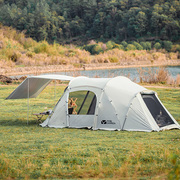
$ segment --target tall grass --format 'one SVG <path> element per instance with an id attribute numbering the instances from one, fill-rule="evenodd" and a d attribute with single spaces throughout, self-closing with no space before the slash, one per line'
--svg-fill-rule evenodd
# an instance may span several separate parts
<path id="1" fill-rule="evenodd" d="M 140 68 L 139 73 L 139 78 L 141 83 L 159 84 L 165 84 L 170 85 L 175 87 L 179 87 L 180 85 L 180 75 L 178 74 L 176 78 L 172 78 L 168 71 L 165 67 L 163 67 L 156 69 L 148 68 L 147 70 Z"/>
<path id="2" fill-rule="evenodd" d="M 179 146 L 179 130 L 174 130 L 168 131 L 147 133 L 143 132 L 109 131 L 94 131 L 83 129 L 65 129 L 43 128 L 38 126 L 36 118 L 32 114 L 36 112 L 40 112 L 53 107 L 55 103 L 62 94 L 65 86 L 56 86 L 56 97 L 53 82 L 35 99 L 30 99 L 29 122 L 27 126 L 27 100 L 4 100 L 16 86 L 11 86 L 3 85 L 0 89 L 0 110 L 1 114 L 0 119 L 0 148 L 0 179 L 74 179 L 83 178 L 90 179 L 95 178 L 100 179 L 104 178 L 109 179 L 158 179 L 179 178 L 179 166 L 180 160 L 179 156 L 180 151 Z M 175 89 L 151 89 L 158 92 L 160 98 L 175 119 L 180 120 L 179 111 L 180 101 L 179 90 Z"/>

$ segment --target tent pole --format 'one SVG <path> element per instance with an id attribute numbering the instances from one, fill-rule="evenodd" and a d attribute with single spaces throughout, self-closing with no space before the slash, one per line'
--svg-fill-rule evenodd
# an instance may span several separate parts
<path id="1" fill-rule="evenodd" d="M 55 85 L 54 94 L 54 100 L 56 105 L 56 79 L 55 82 L 54 87 Z"/>
<path id="2" fill-rule="evenodd" d="M 29 77 L 28 79 L 28 83 L 27 96 L 27 124 L 28 126 L 29 116 Z"/>

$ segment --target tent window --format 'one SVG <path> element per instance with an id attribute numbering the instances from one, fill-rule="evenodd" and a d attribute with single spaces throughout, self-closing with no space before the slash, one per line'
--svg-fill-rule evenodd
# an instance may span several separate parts
<path id="1" fill-rule="evenodd" d="M 95 94 L 93 92 L 89 91 L 75 91 L 77 92 L 72 92 L 69 94 L 68 109 L 69 114 L 76 114 L 85 115 L 85 114 L 89 115 L 93 115 L 95 112 L 96 103 L 97 99 Z"/>
<path id="2" fill-rule="evenodd" d="M 163 127 L 167 125 L 174 124 L 173 120 L 171 118 L 163 107 L 154 94 L 149 95 L 143 94 L 142 97 L 145 103 L 149 110 L 159 127 Z"/>

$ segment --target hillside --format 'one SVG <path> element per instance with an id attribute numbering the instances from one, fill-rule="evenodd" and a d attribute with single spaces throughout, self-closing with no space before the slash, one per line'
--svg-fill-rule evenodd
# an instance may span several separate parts
<path id="1" fill-rule="evenodd" d="M 51 43 L 55 41 L 59 43 L 77 43 L 82 45 L 86 44 L 88 40 L 93 39 L 100 41 L 107 42 L 108 40 L 112 40 L 119 44 L 124 40 L 127 41 L 162 41 L 160 40 L 172 41 L 178 43 L 180 39 L 180 2 L 177 0 L 120 0 L 37 0 L 13 0 L 0 0 L 0 21 L 3 25 L 15 27 L 18 30 L 23 31 L 29 36 L 38 41 L 46 40 Z"/>
<path id="2" fill-rule="evenodd" d="M 146 65 L 144 66 L 167 65 L 180 65 L 179 52 L 168 52 L 163 49 L 155 49 L 149 50 L 143 49 L 139 50 L 135 47 L 142 47 L 140 44 L 134 41 L 133 44 L 128 44 L 124 42 L 125 46 L 109 41 L 106 43 L 91 41 L 88 45 L 81 47 L 70 45 L 63 46 L 57 43 L 49 44 L 46 40 L 37 42 L 31 38 L 27 38 L 24 33 L 18 32 L 12 28 L 0 25 L 0 74 L 5 75 L 30 73 L 34 73 L 35 68 L 39 73 L 52 72 L 64 71 L 71 70 L 75 70 L 75 68 L 84 68 L 88 69 L 103 68 L 115 68 L 127 66 L 139 66 Z M 172 49 L 180 46 L 172 45 Z M 129 47 L 133 47 L 132 49 Z"/>

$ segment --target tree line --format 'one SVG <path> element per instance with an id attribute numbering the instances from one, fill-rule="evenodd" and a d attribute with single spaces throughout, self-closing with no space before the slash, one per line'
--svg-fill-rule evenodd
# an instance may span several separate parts
<path id="1" fill-rule="evenodd" d="M 55 41 L 60 43 L 77 40 L 83 38 L 87 40 L 90 39 L 98 39 L 102 41 L 107 41 L 110 39 L 116 42 L 140 40 L 142 39 L 145 41 L 161 40 L 178 42 L 180 39 L 180 0 L 102 0 L 23 0 L 0 0 L 0 22 L 4 25 L 15 27 L 17 30 L 24 31 L 29 36 L 38 41 L 44 40 L 44 39 L 51 43 Z"/>

